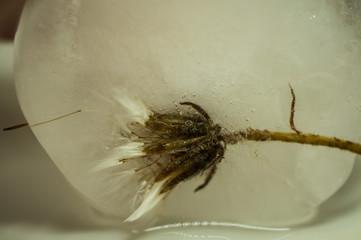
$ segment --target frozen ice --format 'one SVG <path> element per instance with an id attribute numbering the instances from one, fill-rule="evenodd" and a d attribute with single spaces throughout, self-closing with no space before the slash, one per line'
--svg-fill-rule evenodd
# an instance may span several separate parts
<path id="1" fill-rule="evenodd" d="M 361 101 L 361 77 L 360 10 L 350 1 L 315 1 L 310 0 L 278 1 L 231 1 L 149 1 L 113 0 L 55 1 L 39 0 L 27 2 L 15 41 L 15 74 L 17 91 L 23 112 L 30 124 L 41 122 L 82 108 L 82 113 L 33 128 L 34 133 L 60 170 L 74 187 L 85 196 L 94 207 L 107 214 L 126 218 L 132 210 L 125 196 L 136 188 L 134 181 L 112 171 L 92 171 L 95 165 L 108 154 L 107 149 L 117 145 L 112 113 L 117 110 L 100 100 L 95 93 L 112 98 L 113 89 L 119 89 L 141 100 L 149 107 L 155 109 L 176 109 L 175 103 L 187 100 L 201 105 L 215 121 L 231 131 L 249 127 L 290 132 L 288 122 L 291 98 L 288 83 L 292 85 L 297 98 L 295 124 L 302 131 L 359 141 L 361 127 L 359 105 Z M 178 221 L 226 221 L 264 226 L 282 226 L 302 223 L 314 218 L 317 208 L 342 186 L 350 174 L 355 155 L 332 149 L 281 143 L 263 143 L 245 142 L 234 146 L 228 146 L 226 154 L 214 178 L 206 189 L 194 194 L 193 190 L 203 181 L 203 176 L 181 184 L 166 199 L 160 222 L 167 223 Z"/>

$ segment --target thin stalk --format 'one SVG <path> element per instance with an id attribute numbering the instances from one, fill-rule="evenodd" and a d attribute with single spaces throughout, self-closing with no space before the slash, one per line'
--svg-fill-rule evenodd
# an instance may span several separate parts
<path id="1" fill-rule="evenodd" d="M 295 126 L 294 120 L 296 99 L 294 91 L 290 84 L 289 85 L 292 97 L 291 108 L 289 122 L 291 129 L 295 132 L 274 132 L 267 130 L 261 130 L 249 128 L 245 130 L 223 135 L 224 140 L 228 144 L 235 144 L 242 141 L 246 140 L 257 141 L 278 141 L 291 143 L 295 143 L 318 146 L 324 146 L 338 149 L 347 151 L 358 154 L 361 154 L 361 144 L 347 140 L 340 139 L 335 137 L 328 137 L 315 134 L 305 133 L 298 130 Z"/>
<path id="2" fill-rule="evenodd" d="M 321 146 L 326 146 L 331 148 L 335 148 L 347 151 L 358 154 L 361 154 L 361 144 L 341 139 L 334 137 L 329 137 L 313 134 L 308 133 L 278 132 L 274 132 L 266 130 L 261 130 L 249 128 L 246 130 L 227 134 L 223 136 L 227 144 L 235 144 L 242 141 L 246 140 L 257 141 L 279 141 L 283 142 L 304 144 L 308 145 Z"/>
<path id="3" fill-rule="evenodd" d="M 75 111 L 71 113 L 66 114 L 56 118 L 42 122 L 31 125 L 29 126 L 31 127 L 33 127 L 48 123 L 59 119 L 67 117 L 73 114 L 81 112 L 83 110 L 79 110 Z M 24 126 L 28 126 L 30 125 L 28 123 L 24 123 L 22 124 L 21 124 L 9 127 L 3 129 L 3 131 L 8 131 L 13 130 L 19 128 L 26 127 Z"/>

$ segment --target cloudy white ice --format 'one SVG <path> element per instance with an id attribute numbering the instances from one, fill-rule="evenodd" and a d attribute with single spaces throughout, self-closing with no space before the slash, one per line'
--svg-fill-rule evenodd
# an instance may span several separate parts
<path id="1" fill-rule="evenodd" d="M 159 111 L 177 109 L 179 101 L 192 101 L 202 106 L 215 121 L 231 131 L 248 127 L 281 131 L 290 131 L 288 122 L 291 98 L 288 83 L 292 85 L 297 98 L 295 122 L 298 130 L 359 141 L 361 129 L 361 50 L 360 1 L 314 1 L 310 0 L 232 1 L 94 1 L 53 1 L 39 0 L 28 3 L 24 11 L 15 43 L 15 76 L 17 92 L 22 109 L 29 123 L 37 123 L 80 109 L 85 111 L 71 117 L 33 128 L 35 134 L 42 145 L 72 186 L 80 192 L 100 212 L 126 218 L 132 211 L 124 194 L 134 191 L 134 183 L 131 178 L 126 180 L 119 176 L 111 180 L 107 171 L 92 171 L 117 143 L 114 139 L 116 127 L 111 116 L 123 113 L 103 98 L 112 98 L 116 88 L 142 101 L 150 108 Z M 180 184 L 165 200 L 164 205 L 154 213 L 162 224 L 189 221 L 225 221 L 260 226 L 288 226 L 306 222 L 316 217 L 318 207 L 340 188 L 348 178 L 354 163 L 355 155 L 337 150 L 320 147 L 313 147 L 282 143 L 263 143 L 245 142 L 228 148 L 215 176 L 207 188 L 194 194 L 192 190 L 204 180 L 202 176 Z"/>

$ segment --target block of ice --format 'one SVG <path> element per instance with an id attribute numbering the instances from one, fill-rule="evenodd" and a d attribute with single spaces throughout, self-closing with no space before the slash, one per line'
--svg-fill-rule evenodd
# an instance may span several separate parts
<path id="1" fill-rule="evenodd" d="M 175 108 L 179 101 L 194 101 L 206 109 L 212 118 L 230 131 L 249 127 L 272 130 L 289 131 L 288 121 L 291 97 L 287 83 L 292 83 L 297 98 L 295 123 L 301 131 L 344 138 L 357 141 L 360 135 L 361 73 L 360 21 L 353 15 L 351 7 L 324 1 L 225 1 L 94 1 L 53 1 L 40 0 L 27 2 L 15 41 L 16 53 L 15 77 L 17 91 L 23 112 L 30 124 L 47 120 L 80 109 L 82 113 L 33 128 L 34 133 L 55 163 L 73 186 L 86 197 L 95 208 L 107 214 L 127 218 L 139 201 L 130 199 L 128 195 L 136 196 L 139 183 L 120 166 L 107 171 L 94 171 L 94 167 L 108 154 L 109 149 L 115 146 L 116 126 L 112 113 L 123 114 L 110 103 L 115 88 L 140 99 L 149 107 L 161 111 Z M 166 199 L 161 221 L 230 221 L 249 224 L 275 226 L 303 223 L 312 218 L 317 211 L 317 207 L 341 187 L 349 175 L 355 158 L 353 154 L 327 148 L 302 146 L 298 144 L 245 142 L 234 146 L 229 146 L 217 173 L 207 188 L 195 194 L 192 190 L 203 181 L 202 176 L 181 184 Z"/>

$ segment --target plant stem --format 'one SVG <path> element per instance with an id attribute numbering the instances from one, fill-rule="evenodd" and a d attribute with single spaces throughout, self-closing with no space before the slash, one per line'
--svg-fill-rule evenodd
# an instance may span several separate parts
<path id="1" fill-rule="evenodd" d="M 235 144 L 241 141 L 247 140 L 256 141 L 277 141 L 293 143 L 297 143 L 318 146 L 326 146 L 332 148 L 336 148 L 358 154 L 361 154 L 361 144 L 353 142 L 347 140 L 343 140 L 335 137 L 329 137 L 306 133 L 281 132 L 273 132 L 266 130 L 261 130 L 249 128 L 246 130 L 227 134 L 223 136 L 227 144 Z"/>

